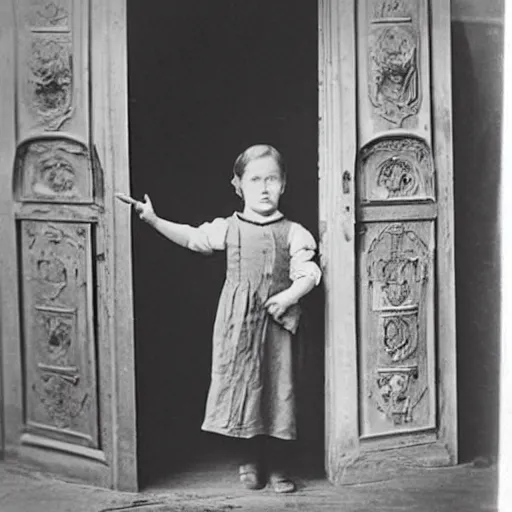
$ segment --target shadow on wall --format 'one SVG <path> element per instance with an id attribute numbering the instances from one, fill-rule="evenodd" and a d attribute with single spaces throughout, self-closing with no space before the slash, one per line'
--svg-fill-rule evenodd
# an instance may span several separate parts
<path id="1" fill-rule="evenodd" d="M 453 21 L 452 26 L 455 204 L 457 331 L 459 453 L 461 463 L 479 456 L 495 456 L 498 450 L 500 319 L 500 275 L 499 216 L 498 207 L 500 175 L 503 26 L 496 23 Z"/>

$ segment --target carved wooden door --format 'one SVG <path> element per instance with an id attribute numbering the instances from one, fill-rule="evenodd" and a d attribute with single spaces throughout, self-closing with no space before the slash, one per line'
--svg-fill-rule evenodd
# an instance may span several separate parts
<path id="1" fill-rule="evenodd" d="M 124 1 L 74 0 L 22 0 L 1 3 L 2 80 L 1 105 L 3 116 L 1 147 L 2 204 L 2 317 L 5 453 L 67 476 L 105 486 L 136 490 L 136 471 L 133 348 L 131 309 L 130 231 L 126 215 L 117 217 L 113 197 L 113 187 L 128 190 Z"/>
<path id="2" fill-rule="evenodd" d="M 456 389 L 455 368 L 452 170 L 451 166 L 450 11 L 448 0 L 326 0 L 320 2 L 321 139 L 320 154 L 322 245 L 327 291 L 327 462 L 329 477 L 338 482 L 358 482 L 384 478 L 418 465 L 444 465 L 456 462 Z"/>

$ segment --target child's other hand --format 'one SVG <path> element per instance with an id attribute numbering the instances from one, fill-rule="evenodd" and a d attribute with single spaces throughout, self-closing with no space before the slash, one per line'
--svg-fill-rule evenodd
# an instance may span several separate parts
<path id="1" fill-rule="evenodd" d="M 286 290 L 269 298 L 265 304 L 265 307 L 270 315 L 278 322 L 282 316 L 294 302 L 288 293 L 287 295 Z"/>
<path id="2" fill-rule="evenodd" d="M 154 224 L 156 220 L 156 215 L 154 211 L 152 203 L 148 195 L 146 193 L 144 196 L 144 202 L 138 201 L 133 205 L 135 210 L 139 216 L 140 219 L 150 224 Z"/>

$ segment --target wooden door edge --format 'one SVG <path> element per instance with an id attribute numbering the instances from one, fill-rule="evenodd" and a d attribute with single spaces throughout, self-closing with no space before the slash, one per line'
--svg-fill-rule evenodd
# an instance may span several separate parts
<path id="1" fill-rule="evenodd" d="M 357 369 L 353 363 L 357 358 L 356 335 L 355 257 L 354 246 L 354 179 L 356 146 L 355 27 L 354 0 L 319 0 L 318 7 L 319 33 L 319 190 L 320 252 L 326 298 L 325 334 L 326 338 L 325 363 L 326 414 L 325 423 L 325 467 L 328 478 L 332 481 L 337 481 L 338 464 L 343 454 L 358 443 L 358 422 Z M 344 176 L 350 188 L 343 187 Z M 334 292 L 343 289 L 343 294 Z"/>
<path id="2" fill-rule="evenodd" d="M 453 465 L 458 462 L 457 418 L 456 326 L 455 289 L 455 264 L 454 255 L 455 247 L 453 169 L 452 119 L 451 54 L 447 49 L 451 48 L 451 21 L 450 0 L 431 0 L 431 38 L 432 56 L 436 63 L 431 68 L 433 95 L 433 151 L 438 182 L 437 187 L 438 201 L 437 238 L 437 274 L 443 276 L 443 285 L 437 288 L 436 304 L 437 316 L 437 352 L 439 388 L 439 405 L 441 422 L 439 426 L 439 434 L 449 452 Z"/>
<path id="3" fill-rule="evenodd" d="M 111 390 L 102 390 L 111 397 L 109 414 L 111 423 L 107 428 L 113 434 L 109 437 L 112 472 L 112 487 L 120 490 L 133 491 L 138 490 L 137 463 L 135 363 L 133 311 L 131 233 L 131 211 L 114 198 L 115 191 L 130 192 L 128 137 L 127 4 L 125 0 L 91 0 L 92 102 L 92 138 L 104 178 L 104 194 L 105 222 L 102 228 L 104 232 L 104 274 L 106 278 L 106 301 L 107 323 L 104 327 L 104 337 L 110 341 L 106 353 L 109 361 L 100 361 L 104 372 L 111 377 Z"/>

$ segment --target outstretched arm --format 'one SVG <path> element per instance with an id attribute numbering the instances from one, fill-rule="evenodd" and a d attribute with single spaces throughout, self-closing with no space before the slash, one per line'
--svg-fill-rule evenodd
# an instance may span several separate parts
<path id="1" fill-rule="evenodd" d="M 135 210 L 138 214 L 140 219 L 147 223 L 168 239 L 177 244 L 184 247 L 188 247 L 190 238 L 190 226 L 176 223 L 163 219 L 157 216 L 154 210 L 149 196 L 145 193 L 144 202 L 136 200 L 124 194 L 119 193 L 115 196 L 122 201 L 133 206 Z"/>

